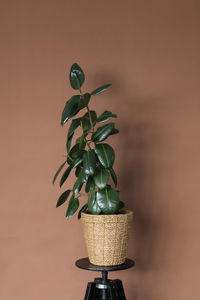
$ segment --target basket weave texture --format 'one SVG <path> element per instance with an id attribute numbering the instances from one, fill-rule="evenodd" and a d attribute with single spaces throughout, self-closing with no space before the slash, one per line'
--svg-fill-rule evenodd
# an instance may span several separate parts
<path id="1" fill-rule="evenodd" d="M 86 212 L 82 212 L 81 217 L 82 223 L 83 221 L 84 234 L 90 262 L 95 265 L 105 266 L 118 265 L 122 264 L 125 262 L 128 243 L 129 232 L 130 230 L 130 225 L 133 218 L 133 212 L 124 210 L 123 213 L 115 215 L 93 215 Z"/>

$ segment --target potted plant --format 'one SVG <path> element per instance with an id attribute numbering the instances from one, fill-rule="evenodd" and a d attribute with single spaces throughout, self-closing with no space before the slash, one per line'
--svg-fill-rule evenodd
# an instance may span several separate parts
<path id="1" fill-rule="evenodd" d="M 63 168 L 67 166 L 62 175 L 60 181 L 60 188 L 65 183 L 70 173 L 75 170 L 76 180 L 72 188 L 69 188 L 62 193 L 57 202 L 56 208 L 65 203 L 70 196 L 66 213 L 66 217 L 69 218 L 76 213 L 79 208 L 80 198 L 87 197 L 87 201 L 82 206 L 78 213 L 78 218 L 82 220 L 84 228 L 84 233 L 90 262 L 96 265 L 118 265 L 124 263 L 126 256 L 128 234 L 133 214 L 131 211 L 123 210 L 124 204 L 119 197 L 119 192 L 117 189 L 117 177 L 113 168 L 115 157 L 115 153 L 113 149 L 105 140 L 110 136 L 118 133 L 114 122 L 103 123 L 112 118 L 118 117 L 111 112 L 106 110 L 98 116 L 95 110 L 90 110 L 89 105 L 92 98 L 106 90 L 112 84 L 107 84 L 96 89 L 89 93 L 82 92 L 82 86 L 85 80 L 85 76 L 83 71 L 77 63 L 72 65 L 69 76 L 71 87 L 80 93 L 72 96 L 66 103 L 61 116 L 61 124 L 62 126 L 70 120 L 72 121 L 68 129 L 66 145 L 67 154 L 65 160 L 57 171 L 53 179 L 53 184 Z M 74 142 L 72 147 L 74 135 L 79 130 L 80 135 Z M 115 188 L 111 186 L 111 178 Z M 82 111 L 82 116 L 78 113 Z"/>

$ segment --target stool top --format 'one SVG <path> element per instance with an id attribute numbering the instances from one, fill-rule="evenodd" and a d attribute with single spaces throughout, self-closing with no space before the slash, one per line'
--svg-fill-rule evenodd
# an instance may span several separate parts
<path id="1" fill-rule="evenodd" d="M 126 259 L 124 263 L 120 265 L 110 266 L 101 266 L 95 265 L 89 262 L 89 258 L 87 256 L 86 258 L 82 258 L 76 261 L 75 264 L 78 268 L 93 271 L 105 271 L 109 272 L 112 271 L 116 271 L 128 269 L 134 266 L 135 264 L 135 262 L 134 261 L 130 259 Z"/>

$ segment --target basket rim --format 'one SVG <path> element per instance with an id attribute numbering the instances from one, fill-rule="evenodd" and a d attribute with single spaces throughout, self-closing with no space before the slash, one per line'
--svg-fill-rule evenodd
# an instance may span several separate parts
<path id="1" fill-rule="evenodd" d="M 124 219 L 128 219 L 133 217 L 133 211 L 129 210 L 120 210 L 124 213 L 120 214 L 106 214 L 98 215 L 92 214 L 85 212 L 85 211 L 81 213 L 81 219 L 85 219 L 89 220 L 89 219 L 93 220 L 100 221 L 100 222 L 104 220 L 105 222 L 105 220 L 109 221 L 110 220 L 114 221 L 114 219 L 116 220 L 120 220 L 122 221 Z"/>

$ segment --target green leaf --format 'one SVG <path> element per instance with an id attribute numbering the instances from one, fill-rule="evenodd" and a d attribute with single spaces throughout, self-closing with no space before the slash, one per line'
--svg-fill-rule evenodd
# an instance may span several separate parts
<path id="1" fill-rule="evenodd" d="M 90 190 L 93 185 L 94 187 L 94 182 L 92 177 L 89 177 L 89 178 L 86 184 L 85 188 L 85 192 L 88 193 L 89 193 Z"/>
<path id="2" fill-rule="evenodd" d="M 78 107 L 80 99 L 80 95 L 74 95 L 67 101 L 63 110 L 61 120 L 61 124 L 62 126 L 70 119 L 78 113 L 79 111 Z"/>
<path id="3" fill-rule="evenodd" d="M 71 147 L 72 139 L 75 131 L 78 127 L 80 124 L 80 122 L 81 118 L 77 118 L 77 119 L 72 120 L 72 122 L 68 131 L 67 140 L 66 146 L 67 150 L 68 153 Z"/>
<path id="4" fill-rule="evenodd" d="M 68 177 L 72 169 L 72 168 L 73 167 L 69 166 L 64 173 L 61 178 L 60 183 L 60 187 L 61 187 Z"/>
<path id="5" fill-rule="evenodd" d="M 118 134 L 119 132 L 120 131 L 115 128 L 114 127 L 110 134 L 111 135 Z"/>
<path id="6" fill-rule="evenodd" d="M 79 147 L 79 144 L 75 144 L 77 145 L 74 145 L 70 151 L 67 156 L 67 160 L 68 164 L 73 166 L 74 162 L 74 160 L 78 158 L 82 158 L 83 154 L 83 149 L 82 151 Z"/>
<path id="7" fill-rule="evenodd" d="M 76 90 L 80 90 L 83 83 L 84 83 L 85 77 L 84 73 L 80 67 L 77 63 L 75 63 L 71 66 L 70 75 L 70 83 L 72 88 Z"/>
<path id="8" fill-rule="evenodd" d="M 97 215 L 101 213 L 101 211 L 100 207 L 99 207 L 97 202 L 96 197 L 95 187 L 93 186 L 90 190 L 90 192 L 88 198 L 88 208 L 89 212 L 93 214 L 97 214 Z"/>
<path id="9" fill-rule="evenodd" d="M 119 198 L 118 192 L 114 190 L 111 188 L 106 188 L 102 190 L 99 190 L 96 194 L 96 198 L 98 206 L 100 207 L 102 212 L 105 214 L 115 214 L 119 208 L 120 199 Z"/>
<path id="10" fill-rule="evenodd" d="M 94 181 L 96 185 L 99 189 L 101 189 L 105 188 L 109 180 L 109 173 L 104 169 L 98 169 L 95 173 L 94 177 Z"/>
<path id="11" fill-rule="evenodd" d="M 86 143 L 85 139 L 85 135 L 83 135 L 76 140 L 76 144 L 78 144 L 77 149 L 77 151 L 85 149 Z M 67 141 L 66 145 L 67 151 L 68 152 L 70 151 L 72 140 L 74 133 L 73 133 Z"/>
<path id="12" fill-rule="evenodd" d="M 83 184 L 80 180 L 79 178 L 78 178 L 75 183 L 73 187 L 73 194 L 75 195 L 79 193 L 81 189 Z"/>
<path id="13" fill-rule="evenodd" d="M 81 136 L 76 139 L 76 144 L 80 144 L 84 138 L 82 137 L 84 136 Z"/>
<path id="14" fill-rule="evenodd" d="M 84 137 L 86 137 L 88 133 L 89 133 L 91 129 L 91 125 L 89 115 L 87 112 L 82 118 L 81 121 L 81 125 L 80 125 L 82 130 L 84 133 Z M 95 111 L 91 111 L 91 118 L 93 126 L 94 127 L 96 123 L 96 120 L 97 116 Z"/>
<path id="15" fill-rule="evenodd" d="M 81 128 L 81 129 L 83 133 L 84 137 L 86 137 L 88 132 L 89 131 L 91 127 L 89 119 L 82 117 L 81 122 L 81 126 L 80 124 Z"/>
<path id="16" fill-rule="evenodd" d="M 101 164 L 104 168 L 109 169 L 112 167 L 114 163 L 115 155 L 113 148 L 109 145 L 104 143 L 100 144 L 97 144 L 95 148 L 95 152 Z"/>
<path id="17" fill-rule="evenodd" d="M 114 128 L 114 123 L 109 123 L 103 126 L 98 128 L 92 135 L 92 141 L 95 142 L 99 142 L 103 141 L 109 136 L 111 132 Z"/>
<path id="18" fill-rule="evenodd" d="M 115 114 L 111 114 L 113 113 L 109 111 L 105 111 L 98 117 L 97 122 L 101 123 L 99 122 L 104 122 L 108 120 L 110 117 L 117 118 L 117 115 Z"/>
<path id="19" fill-rule="evenodd" d="M 66 146 L 67 152 L 69 152 L 71 148 L 72 141 L 74 134 L 74 133 L 67 139 Z"/>
<path id="20" fill-rule="evenodd" d="M 68 131 L 67 138 L 69 138 L 74 132 L 78 127 L 80 124 L 80 122 L 81 118 L 75 118 L 77 119 L 73 119 L 70 126 Z"/>
<path id="21" fill-rule="evenodd" d="M 79 153 L 80 153 L 79 146 L 78 144 L 77 144 L 73 146 L 68 155 L 69 156 L 73 158 L 78 157 Z"/>
<path id="22" fill-rule="evenodd" d="M 82 168 L 78 178 L 79 178 L 79 180 L 83 183 L 87 182 L 89 175 L 85 173 L 83 168 Z"/>
<path id="23" fill-rule="evenodd" d="M 97 115 L 95 111 L 93 110 L 90 111 L 90 112 L 93 125 L 94 126 L 95 126 L 97 119 Z M 89 113 L 88 112 L 86 113 L 85 114 L 82 119 L 86 119 L 85 118 L 90 122 Z"/>
<path id="24" fill-rule="evenodd" d="M 108 84 L 104 85 L 98 88 L 93 91 L 92 91 L 91 95 L 97 95 L 101 93 L 107 89 L 107 88 L 111 86 L 111 84 Z"/>
<path id="25" fill-rule="evenodd" d="M 66 217 L 69 218 L 73 215 L 74 215 L 77 210 L 79 206 L 79 202 L 78 198 L 74 198 L 74 196 L 73 194 L 69 202 L 68 208 L 66 213 Z"/>
<path id="26" fill-rule="evenodd" d="M 79 149 L 82 150 L 84 150 L 86 146 L 86 142 L 84 138 L 78 145 L 79 145 Z"/>
<path id="27" fill-rule="evenodd" d="M 76 169 L 75 172 L 75 176 L 78 177 L 79 177 L 79 175 L 82 169 L 83 168 L 79 165 Z"/>
<path id="28" fill-rule="evenodd" d="M 85 93 L 85 94 L 81 96 L 78 107 L 79 109 L 80 110 L 88 106 L 89 100 L 90 102 L 91 95 L 89 93 Z"/>
<path id="29" fill-rule="evenodd" d="M 87 202 L 79 211 L 78 215 L 78 219 L 82 218 L 81 217 L 81 213 L 85 211 L 88 207 L 88 206 Z"/>
<path id="30" fill-rule="evenodd" d="M 82 135 L 82 136 L 76 139 L 76 144 L 78 144 L 79 148 L 79 150 L 84 150 L 86 145 L 85 134 Z"/>
<path id="31" fill-rule="evenodd" d="M 72 190 L 66 190 L 66 191 L 62 193 L 57 202 L 56 207 L 58 207 L 64 203 L 67 199 L 71 191 Z"/>
<path id="32" fill-rule="evenodd" d="M 54 184 L 57 177 L 63 168 L 67 161 L 67 159 L 59 168 L 55 174 L 52 182 Z"/>
<path id="33" fill-rule="evenodd" d="M 73 163 L 72 162 L 71 167 L 76 168 L 77 167 L 82 163 L 83 159 L 81 156 L 80 157 L 74 158 Z"/>
<path id="34" fill-rule="evenodd" d="M 96 156 L 94 150 L 88 150 L 88 151 L 84 153 L 83 158 L 83 169 L 85 173 L 85 174 L 93 176 L 96 168 Z"/>
<path id="35" fill-rule="evenodd" d="M 124 208 L 125 204 L 121 201 L 119 203 L 119 209 L 120 209 Z"/>
<path id="36" fill-rule="evenodd" d="M 115 185 L 116 188 L 117 186 L 117 177 L 115 172 L 113 168 L 112 168 L 109 170 L 113 181 Z"/>

